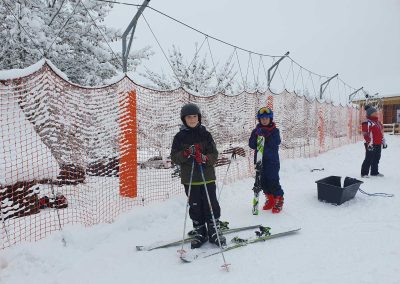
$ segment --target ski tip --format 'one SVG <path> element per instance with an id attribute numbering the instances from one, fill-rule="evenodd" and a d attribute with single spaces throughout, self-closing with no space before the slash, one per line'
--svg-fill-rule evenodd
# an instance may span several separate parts
<path id="1" fill-rule="evenodd" d="M 297 229 L 288 230 L 287 233 L 297 233 L 302 229 L 300 228 L 295 228 Z"/>
<path id="2" fill-rule="evenodd" d="M 293 233 L 297 232 L 301 230 L 301 227 L 293 229 L 291 229 L 289 231 L 289 229 L 285 232 L 289 232 Z"/>
<path id="3" fill-rule="evenodd" d="M 289 231 L 291 231 L 295 232 L 301 230 L 301 227 L 296 228 Z"/>
<path id="4" fill-rule="evenodd" d="M 143 251 L 144 250 L 144 246 L 136 246 L 136 250 L 139 251 Z"/>
<path id="5" fill-rule="evenodd" d="M 180 257 L 181 262 L 186 263 L 191 263 L 191 260 L 190 260 L 183 256 Z"/>

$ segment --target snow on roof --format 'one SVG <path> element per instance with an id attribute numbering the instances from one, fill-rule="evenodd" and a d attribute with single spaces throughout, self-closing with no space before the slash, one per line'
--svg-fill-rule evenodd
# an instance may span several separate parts
<path id="1" fill-rule="evenodd" d="M 60 171 L 58 163 L 53 156 L 49 148 L 44 144 L 35 130 L 33 124 L 29 122 L 14 97 L 10 95 L 1 95 L 0 101 L 0 185 L 10 185 L 20 181 L 26 181 L 48 179 L 55 179 Z"/>

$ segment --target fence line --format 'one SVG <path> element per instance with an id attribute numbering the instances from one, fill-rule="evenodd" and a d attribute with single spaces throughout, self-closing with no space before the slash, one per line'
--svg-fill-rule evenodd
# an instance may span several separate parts
<path id="1" fill-rule="evenodd" d="M 256 123 L 255 114 L 258 108 L 267 105 L 275 111 L 274 119 L 281 131 L 282 141 L 280 152 L 282 158 L 312 157 L 342 145 L 358 141 L 360 137 L 358 129 L 360 114 L 358 109 L 313 101 L 286 91 L 280 94 L 266 93 L 244 93 L 234 96 L 219 94 L 209 97 L 194 96 L 181 88 L 170 91 L 152 90 L 136 84 L 127 76 L 108 86 L 92 88 L 83 87 L 70 83 L 48 60 L 22 71 L 0 71 L 0 206 L 1 216 L 0 233 L 0 249 L 12 246 L 22 241 L 37 241 L 68 224 L 81 224 L 89 226 L 103 222 L 112 222 L 118 215 L 136 206 L 142 206 L 155 201 L 162 201 L 182 192 L 179 175 L 179 168 L 171 164 L 169 154 L 173 136 L 177 133 L 181 123 L 179 115 L 181 106 L 189 101 L 199 105 L 202 111 L 203 123 L 212 134 L 220 154 L 216 166 L 217 178 L 220 183 L 226 172 L 232 153 L 239 153 L 232 161 L 226 181 L 229 183 L 253 175 L 252 152 L 247 144 L 250 133 Z"/>

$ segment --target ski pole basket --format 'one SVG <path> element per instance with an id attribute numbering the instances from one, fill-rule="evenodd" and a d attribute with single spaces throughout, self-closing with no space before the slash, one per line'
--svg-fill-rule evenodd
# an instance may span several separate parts
<path id="1" fill-rule="evenodd" d="M 363 182 L 354 178 L 349 177 L 345 177 L 343 187 L 341 185 L 341 176 L 330 176 L 317 181 L 316 180 L 318 192 L 318 200 L 323 201 L 334 204 L 339 205 L 353 198 L 356 194 L 360 186 Z"/>

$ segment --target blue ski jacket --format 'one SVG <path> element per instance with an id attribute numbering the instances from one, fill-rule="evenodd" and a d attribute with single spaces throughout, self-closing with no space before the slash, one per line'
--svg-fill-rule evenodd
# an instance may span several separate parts
<path id="1" fill-rule="evenodd" d="M 264 151 L 262 159 L 262 175 L 264 179 L 271 180 L 279 180 L 280 161 L 278 152 L 281 141 L 279 129 L 278 130 L 273 123 L 273 127 L 263 127 L 259 123 L 254 130 L 253 130 L 249 139 L 249 147 L 255 150 L 254 157 L 254 163 L 256 163 L 257 151 L 257 139 L 258 133 L 260 128 L 264 128 L 264 134 L 266 132 L 265 138 Z"/>

